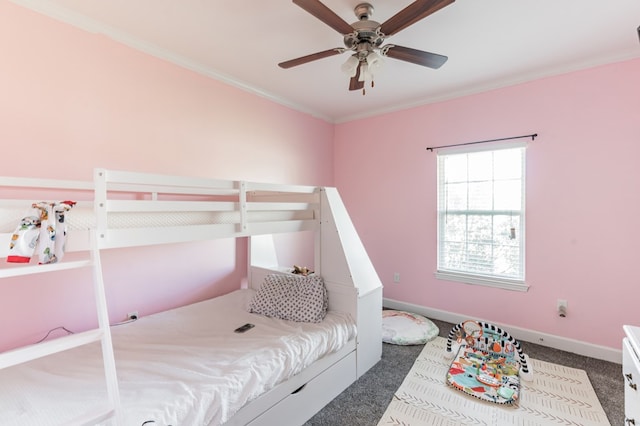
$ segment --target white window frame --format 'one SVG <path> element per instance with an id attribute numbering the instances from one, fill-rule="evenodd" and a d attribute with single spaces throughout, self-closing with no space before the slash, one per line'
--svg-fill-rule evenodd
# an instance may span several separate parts
<path id="1" fill-rule="evenodd" d="M 438 200 L 437 215 L 437 269 L 434 276 L 438 279 L 510 290 L 526 292 L 529 287 L 525 281 L 525 268 L 526 264 L 525 251 L 526 240 L 525 229 L 525 215 L 526 181 L 526 149 L 524 149 L 522 156 L 521 195 L 520 226 L 517 230 L 520 241 L 520 254 L 522 273 L 522 279 L 510 279 L 502 277 L 450 270 L 440 268 L 440 261 L 441 249 L 440 245 L 441 235 L 441 220 L 443 213 L 440 208 L 441 200 L 441 185 L 440 158 L 438 158 L 437 172 L 438 176 L 437 187 Z M 438 149 L 438 156 L 446 155 L 472 153 L 484 151 L 494 151 L 513 148 L 526 148 L 526 142 L 502 142 L 500 143 L 490 143 L 471 146 L 463 146 Z"/>

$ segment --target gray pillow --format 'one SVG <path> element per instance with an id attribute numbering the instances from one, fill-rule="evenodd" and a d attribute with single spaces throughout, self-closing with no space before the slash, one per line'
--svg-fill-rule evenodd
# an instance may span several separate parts
<path id="1" fill-rule="evenodd" d="M 328 295 L 323 281 L 320 276 L 312 275 L 307 276 L 272 274 L 266 276 L 264 281 L 260 288 L 253 297 L 249 305 L 249 312 L 260 314 L 270 317 L 300 322 L 321 322 L 326 315 L 328 307 Z"/>

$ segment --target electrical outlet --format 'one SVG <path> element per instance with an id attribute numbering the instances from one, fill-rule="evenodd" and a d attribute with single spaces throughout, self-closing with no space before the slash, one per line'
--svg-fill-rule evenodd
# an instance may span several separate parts
<path id="1" fill-rule="evenodd" d="M 567 300 L 562 299 L 558 299 L 557 302 L 557 312 L 559 316 L 563 318 L 566 317 L 567 313 L 567 308 L 568 304 Z"/>
<path id="2" fill-rule="evenodd" d="M 138 311 L 132 311 L 127 314 L 127 319 L 130 320 L 137 320 L 139 318 Z"/>
<path id="3" fill-rule="evenodd" d="M 395 272 L 394 275 L 393 279 L 394 283 L 399 283 L 400 281 L 400 274 L 399 272 Z"/>

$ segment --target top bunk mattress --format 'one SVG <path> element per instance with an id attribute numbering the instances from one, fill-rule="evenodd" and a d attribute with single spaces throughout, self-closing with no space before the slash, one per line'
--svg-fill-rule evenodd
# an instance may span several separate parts
<path id="1" fill-rule="evenodd" d="M 247 308 L 254 291 L 246 289 L 184 307 L 141 318 L 134 322 L 112 327 L 112 335 L 120 393 L 124 414 L 123 425 L 140 425 L 151 420 L 157 425 L 213 425 L 225 423 L 243 406 L 280 383 L 297 374 L 323 356 L 337 351 L 355 337 L 356 329 L 351 315 L 330 311 L 321 323 L 296 323 L 249 313 Z M 62 424 L 105 400 L 106 393 L 100 345 L 89 345 L 0 371 L 0 410 L 3 414 L 3 425 L 37 425 Z M 250 322 L 256 326 L 245 333 L 234 333 L 235 328 Z"/>

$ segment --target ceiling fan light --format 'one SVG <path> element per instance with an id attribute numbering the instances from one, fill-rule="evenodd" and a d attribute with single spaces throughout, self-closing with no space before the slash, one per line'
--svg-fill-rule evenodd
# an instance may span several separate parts
<path id="1" fill-rule="evenodd" d="M 356 76 L 357 70 L 359 62 L 358 58 L 352 55 L 347 60 L 341 67 L 342 71 L 350 77 L 351 78 Z"/>
<path id="2" fill-rule="evenodd" d="M 381 69 L 384 64 L 384 60 L 383 60 L 382 56 L 375 52 L 371 52 L 366 56 L 366 61 L 370 70 L 370 72 L 374 73 L 379 70 Z"/>
<path id="3" fill-rule="evenodd" d="M 366 62 L 362 62 L 360 69 L 360 72 L 359 81 L 367 83 L 369 83 L 373 81 L 374 76 L 370 68 Z"/>

